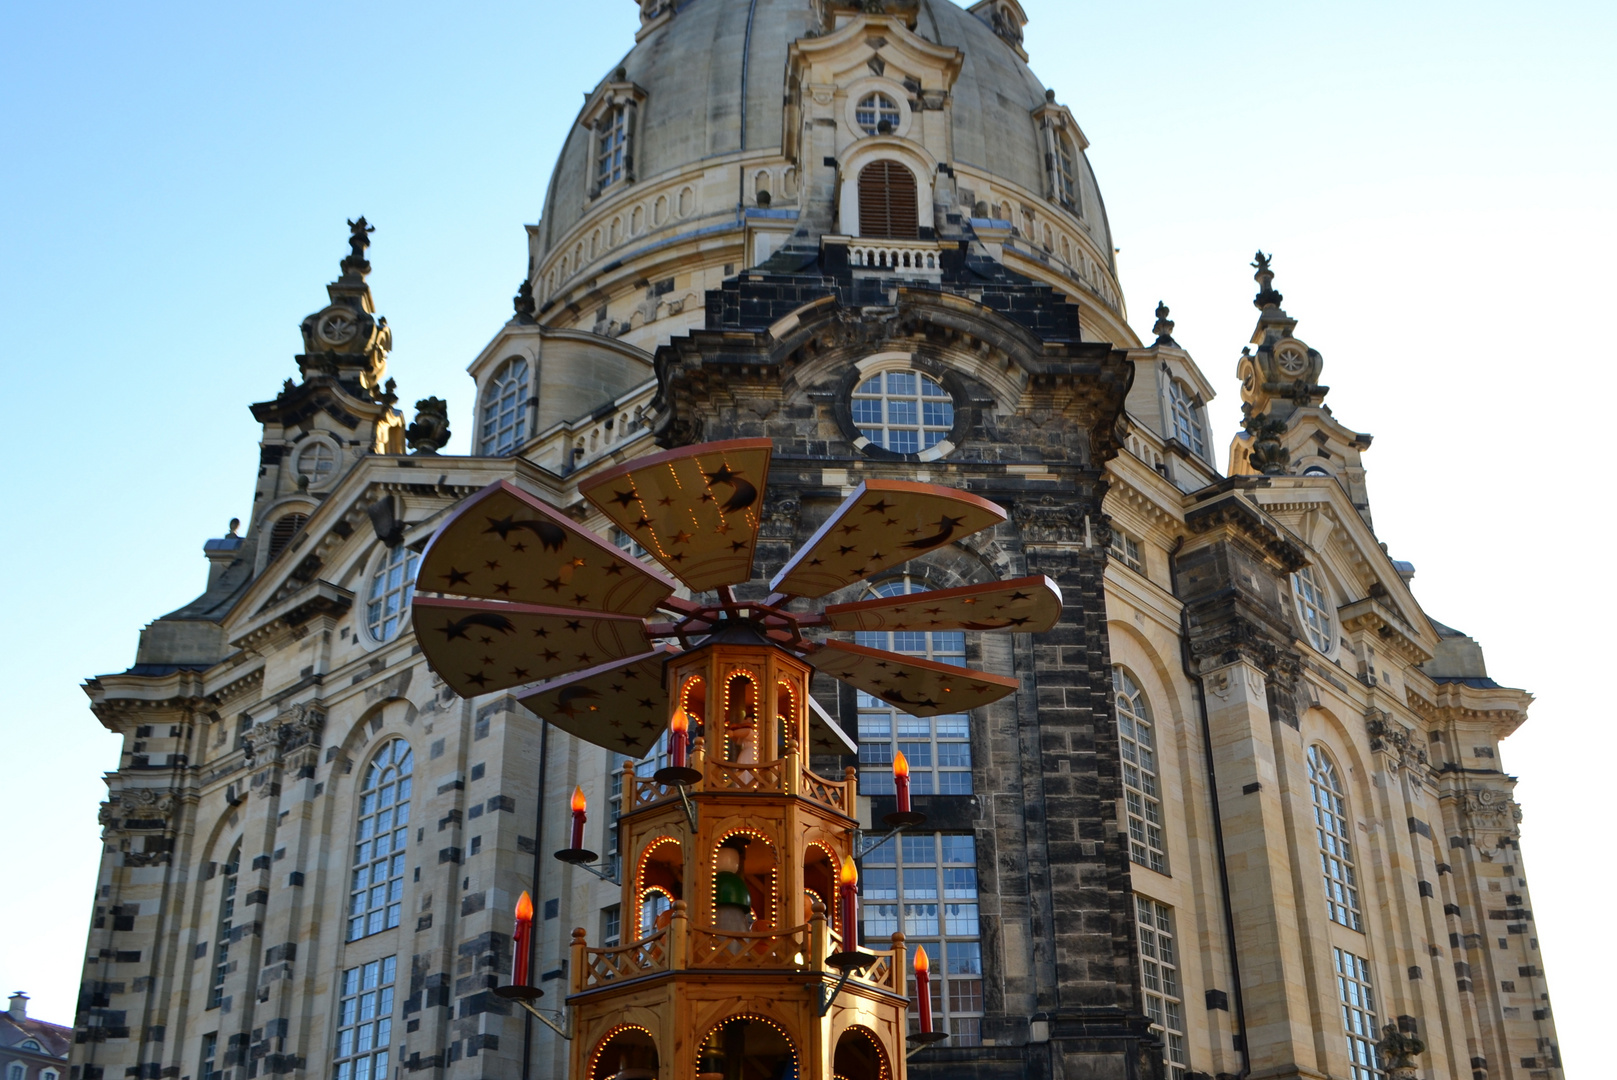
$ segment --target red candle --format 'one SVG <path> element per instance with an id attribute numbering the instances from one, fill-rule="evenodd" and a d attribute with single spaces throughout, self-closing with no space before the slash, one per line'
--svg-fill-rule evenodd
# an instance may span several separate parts
<path id="1" fill-rule="evenodd" d="M 513 985 L 526 986 L 530 985 L 529 974 L 530 943 L 534 908 L 529 892 L 524 891 L 518 900 L 515 911 L 515 927 L 513 933 Z"/>
<path id="2" fill-rule="evenodd" d="M 896 753 L 893 763 L 893 770 L 897 813 L 911 813 L 911 805 L 909 767 L 906 756 L 900 751 Z"/>
<path id="3" fill-rule="evenodd" d="M 853 861 L 849 859 L 843 865 L 839 874 L 840 888 L 841 921 L 843 952 L 855 952 L 858 948 L 858 915 L 857 870 Z"/>
<path id="4" fill-rule="evenodd" d="M 674 714 L 670 722 L 669 755 L 671 768 L 683 768 L 687 767 L 687 745 L 689 725 L 689 719 L 685 710 L 681 707 Z"/>
<path id="5" fill-rule="evenodd" d="M 571 802 L 572 816 L 572 831 L 571 846 L 573 850 L 582 850 L 584 845 L 584 828 L 586 820 L 586 799 L 581 786 L 577 786 Z"/>
<path id="6" fill-rule="evenodd" d="M 933 1032 L 933 1024 L 929 970 L 929 960 L 924 947 L 918 947 L 914 962 L 920 1030 L 923 1035 Z"/>

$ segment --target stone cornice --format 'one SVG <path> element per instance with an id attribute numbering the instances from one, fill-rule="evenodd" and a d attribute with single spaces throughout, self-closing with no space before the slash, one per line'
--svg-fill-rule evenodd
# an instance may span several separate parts
<path id="1" fill-rule="evenodd" d="M 1433 653 L 1420 638 L 1417 631 L 1406 623 L 1399 615 L 1372 596 L 1338 608 L 1338 617 L 1343 629 L 1350 632 L 1363 630 L 1375 633 L 1384 647 L 1411 665 L 1423 664 L 1432 658 Z"/>
<path id="2" fill-rule="evenodd" d="M 1513 733 L 1525 722 L 1532 695 L 1522 690 L 1504 687 L 1480 688 L 1456 682 L 1436 682 L 1416 669 L 1405 672 L 1405 696 L 1409 708 L 1427 724 L 1438 725 L 1453 722 L 1486 724 L 1492 728 L 1496 738 L 1502 739 Z"/>
<path id="3" fill-rule="evenodd" d="M 1233 478 L 1209 490 L 1209 494 L 1190 506 L 1185 514 L 1185 524 L 1194 534 L 1207 535 L 1222 532 L 1255 548 L 1284 573 L 1292 573 L 1309 563 L 1306 552 L 1297 539 L 1245 496 L 1241 478 Z"/>
<path id="4" fill-rule="evenodd" d="M 206 704 L 203 672 L 192 669 L 179 669 L 157 676 L 124 674 L 106 675 L 87 680 L 82 687 L 91 700 L 91 711 L 108 730 L 117 732 L 132 719 L 160 710 L 190 710 L 200 708 Z"/>
<path id="5" fill-rule="evenodd" d="M 340 616 L 352 606 L 354 597 L 352 592 L 325 581 L 317 580 L 302 588 L 250 621 L 235 629 L 230 644 L 236 648 L 259 651 L 281 637 L 291 635 L 311 619 L 323 615 Z"/>

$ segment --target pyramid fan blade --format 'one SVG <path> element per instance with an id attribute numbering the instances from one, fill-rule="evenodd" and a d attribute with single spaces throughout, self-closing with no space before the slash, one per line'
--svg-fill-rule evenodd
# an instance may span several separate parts
<path id="1" fill-rule="evenodd" d="M 664 663 L 678 651 L 665 646 L 651 652 L 613 664 L 604 665 L 527 688 L 517 694 L 520 703 L 535 714 L 584 741 L 636 758 L 641 757 L 651 748 L 666 725 L 669 717 L 669 700 L 663 676 Z"/>
<path id="2" fill-rule="evenodd" d="M 529 683 L 646 652 L 651 647 L 642 618 L 496 601 L 462 600 L 417 596 L 413 603 L 412 616 L 419 645 L 430 666 L 461 696 L 468 697 Z"/>
<path id="3" fill-rule="evenodd" d="M 749 581 L 772 445 L 770 439 L 746 439 L 689 446 L 635 460 L 583 483 L 579 491 L 695 592 Z"/>
<path id="4" fill-rule="evenodd" d="M 416 583 L 419 591 L 497 600 L 516 601 L 641 616 L 652 614 L 677 586 L 531 494 L 501 480 L 472 496 L 435 532 L 422 557 Z"/>
<path id="5" fill-rule="evenodd" d="M 832 630 L 877 631 L 985 630 L 1039 633 L 1052 628 L 1062 612 L 1062 593 L 1054 581 L 1044 575 L 953 589 L 909 594 L 828 606 L 824 614 Z"/>
<path id="6" fill-rule="evenodd" d="M 770 583 L 775 592 L 814 599 L 1006 520 L 1006 512 L 996 504 L 971 494 L 937 485 L 895 480 L 868 480 L 860 485 Z"/>
<path id="7" fill-rule="evenodd" d="M 857 741 L 851 738 L 817 701 L 809 696 L 809 754 L 814 755 L 839 755 L 852 756 L 858 753 Z"/>
<path id="8" fill-rule="evenodd" d="M 926 717 L 966 711 L 989 704 L 1017 690 L 1018 680 L 842 642 L 830 642 L 807 658 L 813 666 L 912 715 Z"/>

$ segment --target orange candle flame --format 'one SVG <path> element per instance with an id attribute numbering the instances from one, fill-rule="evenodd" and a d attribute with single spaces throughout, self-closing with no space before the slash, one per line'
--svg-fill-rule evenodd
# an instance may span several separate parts
<path id="1" fill-rule="evenodd" d="M 914 970 L 919 974 L 924 974 L 928 972 L 930 966 L 928 957 L 924 947 L 918 946 L 914 961 Z"/>
<path id="2" fill-rule="evenodd" d="M 853 861 L 850 859 L 843 863 L 842 867 L 839 873 L 839 880 L 842 885 L 852 885 L 857 883 L 858 877 L 857 869 Z"/>
<path id="3" fill-rule="evenodd" d="M 688 731 L 689 725 L 689 720 L 688 715 L 684 709 L 680 708 L 674 714 L 670 722 L 670 730 L 679 734 L 684 734 Z"/>
<path id="4" fill-rule="evenodd" d="M 893 772 L 895 777 L 900 777 L 907 778 L 910 773 L 909 765 L 907 759 L 901 751 L 896 753 L 893 763 Z"/>
<path id="5" fill-rule="evenodd" d="M 571 801 L 571 807 L 574 812 L 584 812 L 586 809 L 586 798 L 581 786 L 577 786 Z"/>
<path id="6" fill-rule="evenodd" d="M 523 891 L 516 905 L 515 916 L 518 921 L 531 921 L 534 914 L 534 906 L 528 891 Z"/>

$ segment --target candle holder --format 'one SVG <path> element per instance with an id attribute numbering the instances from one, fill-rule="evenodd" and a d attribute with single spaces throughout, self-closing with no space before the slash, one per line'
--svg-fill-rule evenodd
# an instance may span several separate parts
<path id="1" fill-rule="evenodd" d="M 702 775 L 700 771 L 686 766 L 668 766 L 657 770 L 652 777 L 656 782 L 665 786 L 688 786 L 701 779 Z"/>
<path id="2" fill-rule="evenodd" d="M 918 1049 L 944 1041 L 952 1037 L 948 1031 L 935 1030 L 930 1032 L 916 1032 L 908 1035 L 906 1041 L 909 1046 Z"/>
<path id="3" fill-rule="evenodd" d="M 582 848 L 565 848 L 554 852 L 554 858 L 565 863 L 576 865 L 590 864 L 598 861 L 599 857 L 598 853 Z"/>
<path id="4" fill-rule="evenodd" d="M 855 949 L 833 953 L 826 957 L 826 963 L 837 970 L 845 972 L 862 971 L 876 961 L 877 957 L 872 954 Z"/>
<path id="5" fill-rule="evenodd" d="M 882 822 L 891 829 L 910 828 L 916 827 L 926 822 L 926 815 L 918 812 L 910 811 L 896 812 L 883 815 Z"/>
<path id="6" fill-rule="evenodd" d="M 494 995 L 503 999 L 515 1001 L 533 1001 L 543 996 L 543 991 L 537 987 L 518 985 L 493 987 L 492 991 Z"/>

